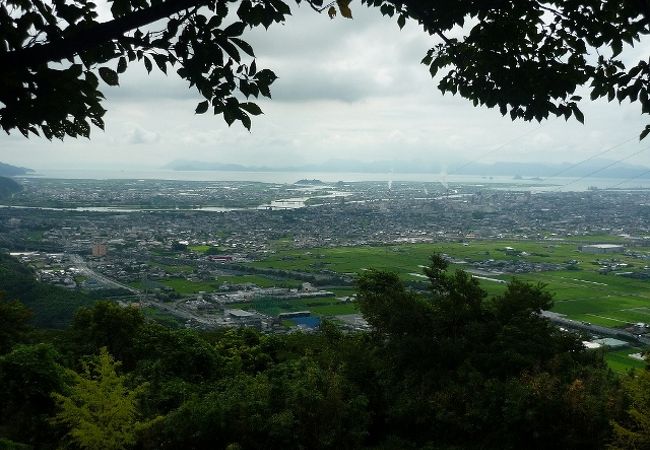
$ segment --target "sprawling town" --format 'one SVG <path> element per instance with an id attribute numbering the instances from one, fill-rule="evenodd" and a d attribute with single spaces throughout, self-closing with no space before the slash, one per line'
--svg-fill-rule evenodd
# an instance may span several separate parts
<path id="1" fill-rule="evenodd" d="M 506 283 L 508 277 L 573 270 L 579 273 L 581 255 L 592 254 L 597 273 L 612 273 L 636 280 L 650 279 L 650 254 L 645 250 L 650 234 L 650 207 L 645 190 L 590 189 L 565 193 L 551 184 L 492 183 L 454 184 L 402 182 L 327 182 L 303 179 L 291 184 L 141 180 L 66 180 L 26 177 L 19 180 L 23 190 L 5 199 L 0 210 L 0 246 L 32 268 L 40 281 L 70 289 L 100 293 L 123 303 L 136 303 L 156 315 L 162 315 L 186 327 L 253 326 L 276 334 L 316 328 L 323 317 L 336 320 L 343 328 L 362 329 L 368 327 L 356 309 L 354 288 L 356 273 L 373 267 L 337 268 L 329 252 L 349 248 L 354 263 L 356 249 L 421 249 L 431 253 L 449 243 L 469 250 L 479 243 L 492 243 L 500 252 L 497 258 L 487 250 L 469 258 L 445 252 L 447 260 L 470 271 L 481 282 L 493 286 Z M 550 258 L 516 244 L 528 242 L 546 243 L 545 248 L 566 244 L 576 253 L 565 258 Z M 420 264 L 409 268 L 404 276 L 415 288 L 426 288 Z"/>

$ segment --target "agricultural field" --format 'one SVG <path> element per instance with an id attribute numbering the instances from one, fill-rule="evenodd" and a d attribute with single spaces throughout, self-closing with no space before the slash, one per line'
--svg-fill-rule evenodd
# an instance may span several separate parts
<path id="1" fill-rule="evenodd" d="M 150 307 L 146 307 L 141 309 L 144 316 L 161 324 L 167 326 L 171 328 L 177 328 L 183 326 L 183 321 L 177 317 L 165 311 L 158 308 Z"/>
<path id="2" fill-rule="evenodd" d="M 151 290 L 164 287 L 170 288 L 180 295 L 189 295 L 196 294 L 202 291 L 211 292 L 216 290 L 225 283 L 233 285 L 240 284 L 252 283 L 260 287 L 277 287 L 296 288 L 301 286 L 303 282 L 299 280 L 287 279 L 276 279 L 262 275 L 225 275 L 216 277 L 213 281 L 197 281 L 180 278 L 172 278 L 159 281 L 147 280 L 147 289 Z M 141 281 L 129 282 L 131 286 L 138 289 L 145 289 Z"/>
<path id="3" fill-rule="evenodd" d="M 646 363 L 630 356 L 630 355 L 641 352 L 641 349 L 633 347 L 626 347 L 626 348 L 605 352 L 605 360 L 610 368 L 615 372 L 621 374 L 625 374 L 631 369 L 642 369 L 646 367 Z"/>
<path id="4" fill-rule="evenodd" d="M 555 304 L 553 310 L 566 315 L 572 319 L 584 321 L 609 327 L 619 327 L 638 322 L 650 323 L 650 280 L 638 280 L 612 275 L 604 275 L 591 271 L 558 271 L 521 276 L 523 280 L 545 283 L 550 291 L 554 293 Z"/>
<path id="5" fill-rule="evenodd" d="M 542 282 L 554 295 L 555 305 L 553 310 L 566 315 L 570 318 L 610 327 L 619 327 L 638 322 L 650 322 L 650 280 L 634 279 L 616 275 L 622 270 L 615 270 L 607 274 L 598 273 L 601 266 L 597 261 L 607 261 L 612 264 L 627 264 L 625 271 L 643 271 L 650 262 L 650 247 L 630 247 L 633 254 L 593 254 L 583 253 L 578 250 L 578 244 L 621 242 L 622 238 L 602 236 L 573 238 L 569 241 L 550 240 L 534 241 L 471 241 L 462 243 L 416 244 L 401 245 L 279 250 L 270 258 L 252 263 L 254 267 L 315 272 L 326 270 L 357 275 L 371 268 L 396 272 L 406 281 L 426 281 L 422 274 L 422 266 L 426 265 L 431 254 L 436 252 L 447 254 L 455 260 L 452 268 L 472 269 L 475 263 L 487 260 L 553 264 L 557 266 L 557 270 L 510 274 L 484 274 L 480 282 L 490 295 L 497 295 L 505 289 L 503 282 L 515 277 L 532 283 Z"/>
<path id="6" fill-rule="evenodd" d="M 282 287 L 295 288 L 301 286 L 303 282 L 299 280 L 285 279 L 276 279 L 261 275 L 226 275 L 217 277 L 217 282 L 220 284 L 226 282 L 230 284 L 240 284 L 253 283 L 260 287 Z"/>
<path id="7" fill-rule="evenodd" d="M 189 295 L 198 293 L 202 291 L 213 291 L 219 287 L 220 283 L 215 280 L 214 282 L 200 281 L 194 281 L 178 278 L 162 280 L 160 283 L 172 289 L 182 295 Z"/>

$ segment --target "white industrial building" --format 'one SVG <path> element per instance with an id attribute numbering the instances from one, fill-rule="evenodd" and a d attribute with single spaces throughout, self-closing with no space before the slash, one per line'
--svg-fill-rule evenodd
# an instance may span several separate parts
<path id="1" fill-rule="evenodd" d="M 585 253 L 599 254 L 616 253 L 621 253 L 625 249 L 623 245 L 613 244 L 593 244 L 591 245 L 585 245 L 579 248 L 581 251 Z"/>

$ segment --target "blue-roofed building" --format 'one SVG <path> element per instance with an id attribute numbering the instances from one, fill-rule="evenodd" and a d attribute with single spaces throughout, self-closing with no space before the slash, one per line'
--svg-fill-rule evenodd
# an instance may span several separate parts
<path id="1" fill-rule="evenodd" d="M 309 316 L 311 317 L 298 317 L 290 319 L 289 320 L 299 327 L 303 327 L 313 329 L 319 328 L 320 324 L 320 317 Z"/>

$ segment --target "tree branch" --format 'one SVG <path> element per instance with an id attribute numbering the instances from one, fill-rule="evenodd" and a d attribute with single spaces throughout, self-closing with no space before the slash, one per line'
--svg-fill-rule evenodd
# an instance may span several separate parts
<path id="1" fill-rule="evenodd" d="M 319 13 L 323 13 L 322 12 L 335 4 L 336 4 L 336 0 L 332 1 L 329 3 L 321 7 L 317 7 L 317 6 L 313 4 L 311 0 L 307 0 L 307 2 L 313 10 Z"/>
<path id="2" fill-rule="evenodd" d="M 10 52 L 0 52 L 0 67 L 18 69 L 32 67 L 52 62 L 57 62 L 98 46 L 104 43 L 123 36 L 126 32 L 157 21 L 194 6 L 199 6 L 206 0 L 168 0 L 161 3 L 103 23 L 99 23 L 91 27 L 73 32 L 66 36 L 46 43 Z"/>

